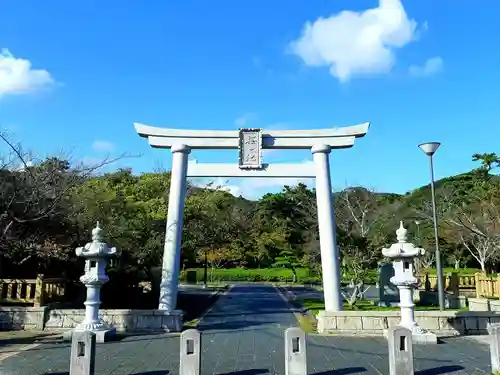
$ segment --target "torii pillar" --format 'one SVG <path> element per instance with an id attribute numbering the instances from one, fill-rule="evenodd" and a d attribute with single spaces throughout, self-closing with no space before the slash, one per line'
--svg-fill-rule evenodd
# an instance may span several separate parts
<path id="1" fill-rule="evenodd" d="M 339 251 L 336 240 L 336 229 L 330 172 L 329 157 L 331 150 L 330 146 L 323 144 L 319 144 L 312 147 L 313 158 L 316 168 L 316 186 L 317 212 L 319 232 L 324 296 L 325 310 L 330 311 L 338 311 L 342 310 L 341 284 L 340 261 Z"/>
<path id="2" fill-rule="evenodd" d="M 184 204 L 187 187 L 186 178 L 187 174 L 188 160 L 190 149 L 187 145 L 182 144 L 180 145 L 175 145 L 171 148 L 172 156 L 172 164 L 170 188 L 166 229 L 160 288 L 159 306 L 158 310 L 166 310 L 171 311 L 176 309 L 178 289 L 178 284 L 180 268 L 181 245 L 182 237 Z"/>

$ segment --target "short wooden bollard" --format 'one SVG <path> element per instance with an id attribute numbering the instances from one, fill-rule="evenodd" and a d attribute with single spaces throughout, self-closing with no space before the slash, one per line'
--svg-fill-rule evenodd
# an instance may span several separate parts
<path id="1" fill-rule="evenodd" d="M 72 337 L 72 341 L 70 359 L 70 368 L 69 375 L 94 375 L 96 342 L 96 335 L 90 331 L 84 331 L 78 332 L 74 331 Z"/>
<path id="2" fill-rule="evenodd" d="M 200 332 L 195 329 L 190 329 L 181 333 L 180 340 L 180 362 L 179 375 L 199 375 L 201 368 L 201 336 Z"/>
<path id="3" fill-rule="evenodd" d="M 300 328 L 292 327 L 285 330 L 285 375 L 307 375 L 307 365 L 306 346 L 305 333 Z"/>
<path id="4" fill-rule="evenodd" d="M 387 337 L 388 338 L 389 356 L 389 365 L 390 375 L 414 375 L 413 345 L 412 340 L 412 331 L 406 328 L 400 326 L 396 326 L 389 329 Z"/>
<path id="5" fill-rule="evenodd" d="M 495 323 L 488 325 L 487 330 L 488 328 L 490 347 L 490 352 L 491 360 L 492 372 L 495 373 L 500 371 L 500 323 Z"/>

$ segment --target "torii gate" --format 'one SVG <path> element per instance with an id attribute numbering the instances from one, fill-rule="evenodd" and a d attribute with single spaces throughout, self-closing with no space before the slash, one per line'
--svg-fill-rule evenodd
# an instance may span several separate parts
<path id="1" fill-rule="evenodd" d="M 172 155 L 171 179 L 160 291 L 159 310 L 175 311 L 177 300 L 184 204 L 187 187 L 186 178 L 226 177 L 230 178 L 273 177 L 316 178 L 317 211 L 319 230 L 325 307 L 325 311 L 340 311 L 342 307 L 339 251 L 336 242 L 336 229 L 330 175 L 329 155 L 331 150 L 353 147 L 356 138 L 365 136 L 368 131 L 370 122 L 358 125 L 331 129 L 305 130 L 265 130 L 258 128 L 242 128 L 238 130 L 190 130 L 161 128 L 135 123 L 135 129 L 140 136 L 147 138 L 151 147 L 171 149 Z M 315 163 L 295 164 L 267 164 L 262 161 L 262 149 L 310 149 Z M 239 149 L 239 164 L 199 164 L 195 162 L 188 162 L 188 155 L 192 149 Z"/>

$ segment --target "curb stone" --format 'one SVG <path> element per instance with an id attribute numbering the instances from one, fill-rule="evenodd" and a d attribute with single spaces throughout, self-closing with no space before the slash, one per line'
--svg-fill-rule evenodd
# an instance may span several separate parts
<path id="1" fill-rule="evenodd" d="M 315 331 L 317 330 L 317 321 L 315 316 L 307 309 L 302 306 L 298 306 L 294 301 L 296 297 L 292 291 L 286 290 L 282 290 L 285 289 L 278 285 L 274 285 L 274 286 L 283 300 L 284 300 L 292 311 L 292 312 L 300 326 L 301 319 L 305 317 L 305 318 L 309 319 L 313 326 Z M 316 332 L 312 332 L 311 334 L 315 334 Z"/>

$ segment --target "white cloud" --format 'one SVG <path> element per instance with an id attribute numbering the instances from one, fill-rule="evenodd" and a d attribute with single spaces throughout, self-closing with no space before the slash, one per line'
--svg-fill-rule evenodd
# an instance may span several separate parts
<path id="1" fill-rule="evenodd" d="M 426 60 L 424 64 L 421 66 L 414 65 L 410 66 L 409 70 L 410 74 L 417 76 L 427 76 L 435 74 L 439 72 L 443 69 L 443 61 L 441 57 L 433 57 Z"/>
<path id="2" fill-rule="evenodd" d="M 7 48 L 0 51 L 0 97 L 8 95 L 24 94 L 48 87 L 56 83 L 51 75 L 47 70 L 39 69 L 33 69 L 30 61 L 25 59 L 14 57 Z"/>
<path id="3" fill-rule="evenodd" d="M 224 180 L 218 177 L 218 179 L 207 182 L 195 181 L 197 180 L 191 181 L 192 185 L 197 187 L 210 189 L 217 190 L 219 189 L 227 191 L 233 195 L 238 196 L 242 195 L 241 188 L 237 185 L 230 184 L 228 180 Z"/>
<path id="4" fill-rule="evenodd" d="M 225 190 L 237 197 L 240 195 L 248 199 L 258 199 L 267 193 L 281 190 L 286 185 L 291 186 L 295 186 L 302 183 L 310 187 L 314 184 L 314 179 L 284 178 L 244 178 L 233 182 L 225 181 L 219 179 L 212 182 L 212 184 L 194 184 L 197 186 Z"/>
<path id="5" fill-rule="evenodd" d="M 115 147 L 111 142 L 102 140 L 97 140 L 93 142 L 92 147 L 94 150 L 99 151 L 112 151 L 116 148 Z"/>
<path id="6" fill-rule="evenodd" d="M 290 51 L 300 57 L 306 65 L 313 67 L 329 67 L 331 74 L 342 82 L 346 82 L 354 76 L 359 75 L 378 74 L 390 72 L 395 63 L 395 50 L 408 44 L 416 38 L 417 23 L 413 20 L 409 19 L 400 0 L 379 0 L 379 7 L 360 12 L 350 11 L 343 11 L 327 18 L 319 17 L 314 23 L 309 22 L 304 26 L 301 37 L 290 44 Z"/>
<path id="7" fill-rule="evenodd" d="M 198 180 L 190 181 L 195 186 L 213 189 L 219 189 L 227 191 L 237 197 L 242 196 L 248 199 L 258 199 L 267 193 L 279 191 L 286 185 L 291 186 L 295 186 L 302 183 L 310 187 L 314 185 L 314 178 L 244 178 L 233 180 L 226 180 L 219 178 L 208 182 L 206 181 L 203 182 Z M 306 160 L 302 163 L 313 163 L 310 160 Z"/>
<path id="8" fill-rule="evenodd" d="M 314 184 L 314 179 L 308 178 L 301 178 L 303 179 L 295 178 L 250 178 L 248 179 L 243 179 L 239 186 L 240 188 L 240 194 L 244 197 L 250 199 L 257 199 L 267 193 L 281 190 L 285 185 L 291 186 L 295 186 L 302 183 L 310 187 Z"/>

